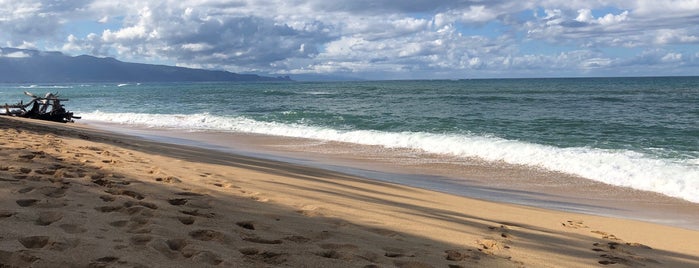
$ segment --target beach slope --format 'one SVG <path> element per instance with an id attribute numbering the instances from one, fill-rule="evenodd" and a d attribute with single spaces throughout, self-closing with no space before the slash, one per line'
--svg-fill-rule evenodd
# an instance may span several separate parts
<path id="1" fill-rule="evenodd" d="M 0 267 L 268 267 L 280 266 L 295 267 L 583 267 L 613 265 L 637 267 L 699 267 L 699 232 L 643 222 L 563 212 L 483 201 L 376 181 L 308 167 L 223 153 L 197 148 L 152 142 L 79 125 L 0 118 Z"/>

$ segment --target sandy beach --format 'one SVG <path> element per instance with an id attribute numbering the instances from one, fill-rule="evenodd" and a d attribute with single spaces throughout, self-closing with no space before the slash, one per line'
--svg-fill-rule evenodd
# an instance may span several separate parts
<path id="1" fill-rule="evenodd" d="M 367 179 L 331 171 L 184 146 L 158 143 L 75 124 L 64 124 L 0 118 L 0 267 L 387 267 L 699 267 L 699 231 L 637 221 L 556 211 L 510 204 L 489 202 Z"/>

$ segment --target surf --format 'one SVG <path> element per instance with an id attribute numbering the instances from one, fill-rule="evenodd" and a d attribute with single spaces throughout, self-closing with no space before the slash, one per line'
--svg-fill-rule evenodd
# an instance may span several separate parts
<path id="1" fill-rule="evenodd" d="M 414 150 L 421 152 L 468 158 L 477 158 L 493 162 L 501 162 L 576 175 L 585 178 L 613 185 L 654 192 L 699 203 L 699 158 L 666 158 L 626 149 L 606 149 L 590 147 L 559 147 L 515 140 L 504 139 L 493 135 L 480 135 L 469 133 L 438 133 L 405 131 L 399 132 L 372 130 L 344 130 L 291 123 L 265 122 L 241 116 L 220 116 L 207 113 L 181 114 L 112 113 L 94 111 L 81 114 L 92 120 L 133 126 L 191 131 L 218 131 L 269 135 L 350 143 L 354 144 L 382 146 L 386 148 L 401 148 Z"/>

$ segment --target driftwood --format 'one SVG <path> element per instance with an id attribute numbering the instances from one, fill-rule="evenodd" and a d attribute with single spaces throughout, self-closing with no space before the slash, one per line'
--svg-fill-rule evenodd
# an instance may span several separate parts
<path id="1" fill-rule="evenodd" d="M 25 104 L 21 101 L 19 103 L 11 105 L 5 104 L 5 109 L 4 113 L 0 113 L 0 115 L 4 115 L 13 116 L 36 119 L 58 122 L 73 122 L 73 119 L 79 119 L 82 117 L 74 116 L 72 112 L 68 112 L 61 103 L 63 101 L 68 101 L 68 99 L 60 99 L 57 93 L 47 93 L 44 98 L 25 91 L 24 93 L 33 98 L 29 103 Z M 30 106 L 32 107 L 28 110 L 26 109 Z"/>

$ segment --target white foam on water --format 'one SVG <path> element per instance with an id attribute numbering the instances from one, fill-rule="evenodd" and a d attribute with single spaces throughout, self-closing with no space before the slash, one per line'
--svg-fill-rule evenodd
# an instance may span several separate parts
<path id="1" fill-rule="evenodd" d="M 39 85 L 31 84 L 33 85 L 23 86 L 19 86 L 16 88 L 27 89 L 70 89 L 74 87 L 70 85 Z"/>
<path id="2" fill-rule="evenodd" d="M 167 115 L 132 113 L 105 113 L 97 111 L 88 113 L 80 113 L 85 119 L 115 123 L 161 128 L 171 128 L 194 131 L 226 131 L 272 135 L 344 142 L 366 145 L 377 145 L 389 148 L 406 148 L 420 150 L 425 152 L 463 157 L 475 157 L 490 161 L 503 161 L 507 163 L 530 166 L 577 175 L 586 178 L 614 185 L 655 192 L 699 203 L 699 159 L 660 159 L 641 153 L 628 150 L 613 150 L 583 147 L 563 148 L 492 137 L 460 134 L 441 134 L 418 132 L 389 132 L 369 130 L 338 130 L 319 127 L 258 121 L 243 117 L 224 117 L 207 114 Z"/>

